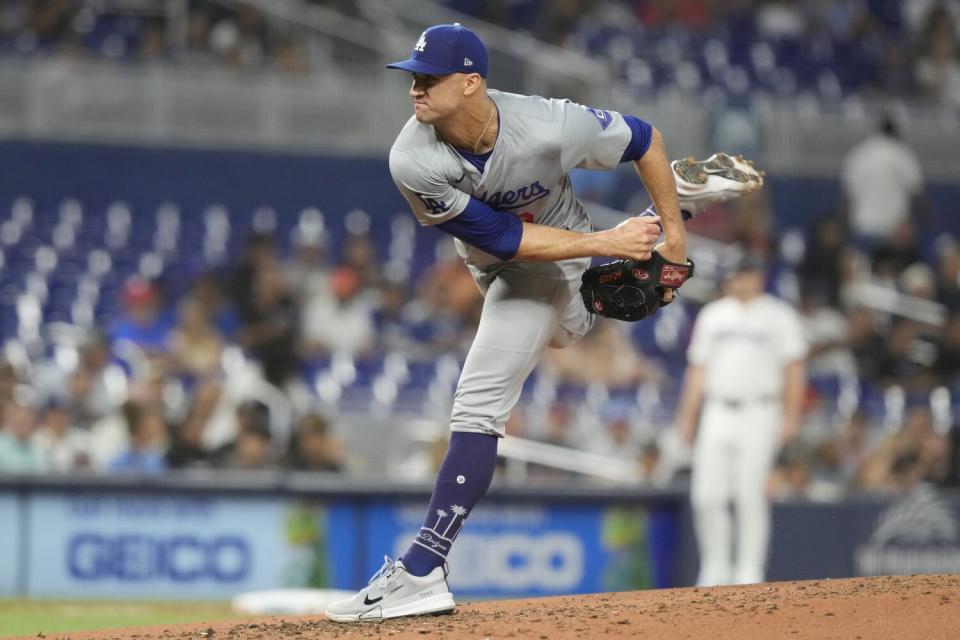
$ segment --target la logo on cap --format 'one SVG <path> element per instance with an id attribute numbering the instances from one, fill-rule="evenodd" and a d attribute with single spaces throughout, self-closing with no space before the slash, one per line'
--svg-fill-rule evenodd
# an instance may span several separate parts
<path id="1" fill-rule="evenodd" d="M 425 31 L 417 41 L 415 45 L 414 50 L 420 52 L 424 52 L 426 46 Z"/>

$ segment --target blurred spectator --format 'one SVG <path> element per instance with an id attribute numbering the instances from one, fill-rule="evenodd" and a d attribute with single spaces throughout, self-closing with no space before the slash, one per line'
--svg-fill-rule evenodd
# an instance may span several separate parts
<path id="1" fill-rule="evenodd" d="M 549 406 L 545 420 L 545 428 L 541 439 L 546 443 L 566 447 L 571 447 L 577 444 L 575 436 L 572 431 L 574 417 L 574 413 L 568 401 L 559 398 Z"/>
<path id="2" fill-rule="evenodd" d="M 284 280 L 277 265 L 267 261 L 256 273 L 253 283 L 251 299 L 245 310 L 242 328 L 239 335 L 239 343 L 262 365 L 264 378 L 273 385 L 282 386 L 297 372 L 299 360 L 296 354 L 296 332 L 298 324 L 298 309 L 288 294 Z"/>
<path id="3" fill-rule="evenodd" d="M 547 357 L 558 379 L 563 382 L 585 385 L 593 383 L 605 385 L 611 388 L 623 388 L 642 382 L 652 382 L 660 379 L 662 374 L 654 363 L 646 359 L 634 346 L 624 332 L 624 326 L 614 321 L 600 319 L 591 332 L 582 339 L 567 348 L 550 350 Z"/>
<path id="4" fill-rule="evenodd" d="M 155 284 L 143 279 L 135 277 L 127 281 L 121 292 L 122 311 L 110 331 L 110 340 L 116 346 L 120 342 L 125 341 L 131 343 L 142 350 L 148 355 L 158 355 L 166 350 L 169 336 L 174 324 L 172 314 L 164 306 L 161 293 Z"/>
<path id="5" fill-rule="evenodd" d="M 168 443 L 167 427 L 161 414 L 150 408 L 128 400 L 121 409 L 122 418 L 129 431 L 129 446 L 109 462 L 107 468 L 107 472 L 121 474 L 156 475 L 165 471 L 167 467 L 165 453 Z"/>
<path id="6" fill-rule="evenodd" d="M 950 311 L 960 310 L 960 247 L 952 237 L 945 235 L 938 239 L 936 243 L 937 255 L 937 300 L 944 303 Z"/>
<path id="7" fill-rule="evenodd" d="M 210 14 L 208 8 L 204 7 L 192 7 L 188 16 L 186 34 L 186 45 L 188 50 L 189 58 L 193 61 L 198 61 L 198 59 L 209 56 L 208 42 L 210 26 Z"/>
<path id="8" fill-rule="evenodd" d="M 943 331 L 933 368 L 938 384 L 946 385 L 951 388 L 956 388 L 960 380 L 960 312 L 955 311 L 949 317 Z"/>
<path id="9" fill-rule="evenodd" d="M 880 362 L 884 348 L 884 339 L 878 329 L 876 315 L 871 309 L 862 306 L 851 309 L 847 315 L 849 326 L 848 341 L 856 362 L 858 375 L 864 379 L 875 380 L 879 377 Z"/>
<path id="10" fill-rule="evenodd" d="M 215 274 L 211 271 L 203 271 L 190 284 L 189 296 L 200 308 L 202 314 L 215 325 L 222 336 L 227 339 L 234 339 L 240 327 L 240 318 L 235 307 L 223 294 Z M 252 279 L 244 283 L 252 286 Z M 231 284 L 240 285 L 239 281 Z M 248 293 L 251 289 L 245 289 Z"/>
<path id="11" fill-rule="evenodd" d="M 799 271 L 802 288 L 817 287 L 823 292 L 827 304 L 835 307 L 840 305 L 840 290 L 844 277 L 843 262 L 844 254 L 849 251 L 846 241 L 845 230 L 840 219 L 832 215 L 821 217 L 814 227 L 813 235 L 808 244 Z"/>
<path id="12" fill-rule="evenodd" d="M 118 366 L 111 369 L 109 346 L 103 335 L 95 334 L 88 337 L 84 343 L 79 346 L 79 364 L 70 375 L 66 386 L 67 400 L 70 404 L 70 412 L 78 427 L 90 428 L 93 423 L 111 413 L 117 406 L 116 398 L 122 391 L 118 389 L 122 374 Z"/>
<path id="13" fill-rule="evenodd" d="M 925 300 L 934 301 L 936 296 L 936 278 L 934 272 L 927 264 L 920 262 L 916 262 L 905 268 L 900 275 L 898 281 L 898 288 L 903 294 Z"/>
<path id="14" fill-rule="evenodd" d="M 307 73 L 310 69 L 310 64 L 305 49 L 301 43 L 289 37 L 283 37 L 276 42 L 273 48 L 273 63 L 274 67 L 283 72 L 301 74 Z"/>
<path id="15" fill-rule="evenodd" d="M 188 297 L 179 305 L 178 322 L 170 337 L 170 359 L 174 371 L 188 376 L 196 380 L 202 380 L 214 376 L 220 371 L 223 340 L 216 328 L 210 322 L 201 305 Z"/>
<path id="16" fill-rule="evenodd" d="M 16 389 L 22 382 L 16 368 L 8 361 L 0 356 L 0 411 L 9 402 L 13 401 Z"/>
<path id="17" fill-rule="evenodd" d="M 883 386 L 898 385 L 909 391 L 928 388 L 932 385 L 932 366 L 936 357 L 936 352 L 925 338 L 916 322 L 900 318 L 892 324 L 877 364 L 877 379 Z"/>
<path id="18" fill-rule="evenodd" d="M 901 283 L 897 280 L 909 266 L 920 263 L 923 259 L 920 252 L 916 235 L 916 228 L 911 220 L 905 219 L 895 225 L 893 235 L 887 240 L 882 240 L 876 243 L 871 253 L 872 277 L 876 284 L 893 288 L 898 288 Z"/>
<path id="19" fill-rule="evenodd" d="M 215 466 L 237 469 L 258 469 L 274 466 L 275 461 L 273 456 L 269 409 L 261 401 L 246 401 L 236 408 L 237 432 L 236 439 L 215 453 L 213 457 Z"/>
<path id="20" fill-rule="evenodd" d="M 167 454 L 168 465 L 173 468 L 201 467 L 210 465 L 210 456 L 204 445 L 204 434 L 221 400 L 222 390 L 218 384 L 204 384 L 197 389 L 193 397 L 193 403 L 184 419 L 171 433 L 171 444 Z"/>
<path id="21" fill-rule="evenodd" d="M 942 28 L 933 33 L 927 50 L 916 66 L 916 77 L 925 97 L 933 102 L 960 107 L 960 64 L 957 60 L 958 49 L 956 36 L 952 31 Z"/>
<path id="22" fill-rule="evenodd" d="M 358 279 L 360 289 L 365 291 L 376 287 L 380 280 L 380 267 L 377 257 L 376 247 L 368 234 L 351 234 L 346 239 L 341 260 L 341 266 L 354 272 Z"/>
<path id="23" fill-rule="evenodd" d="M 325 297 L 330 295 L 330 267 L 328 261 L 328 246 L 329 240 L 326 234 L 321 228 L 309 229 L 298 227 L 292 237 L 293 254 L 285 266 L 285 274 L 291 293 L 298 302 L 305 303 L 316 297 Z"/>
<path id="24" fill-rule="evenodd" d="M 245 246 L 232 265 L 225 285 L 242 323 L 248 322 L 250 316 L 255 315 L 253 308 L 255 303 L 251 292 L 253 292 L 257 276 L 263 270 L 274 270 L 278 268 L 278 264 L 274 237 L 270 233 L 254 232 L 247 237 Z"/>
<path id="25" fill-rule="evenodd" d="M 638 457 L 638 466 L 641 483 L 647 485 L 660 485 L 664 484 L 666 479 L 660 470 L 661 454 L 660 449 L 656 442 L 651 441 L 642 446 Z"/>
<path id="26" fill-rule="evenodd" d="M 137 52 L 137 57 L 143 61 L 152 61 L 159 60 L 165 57 L 167 53 L 167 45 L 165 33 L 165 26 L 161 23 L 155 22 L 151 22 L 144 26 L 140 38 L 139 46 Z"/>
<path id="27" fill-rule="evenodd" d="M 235 14 L 227 16 L 220 20 L 210 29 L 208 42 L 210 49 L 228 64 L 243 67 L 260 66 L 265 60 L 267 49 L 267 28 L 262 16 L 257 10 L 242 4 Z"/>
<path id="28" fill-rule="evenodd" d="M 367 300 L 362 296 L 361 281 L 356 271 L 340 266 L 331 276 L 331 296 L 316 296 L 306 303 L 300 329 L 306 353 L 313 357 L 336 352 L 342 352 L 354 355 L 361 355 L 372 350 L 376 341 L 373 320 L 373 311 Z"/>
<path id="29" fill-rule="evenodd" d="M 912 61 L 907 46 L 903 43 L 888 41 L 882 53 L 881 64 L 871 80 L 873 86 L 883 94 L 895 96 L 913 96 L 919 94 L 919 88 Z"/>
<path id="30" fill-rule="evenodd" d="M 932 416 L 928 407 L 920 406 L 909 409 L 900 430 L 884 438 L 865 460 L 857 478 L 858 486 L 863 489 L 885 493 L 902 493 L 908 491 L 921 482 L 938 482 L 946 478 L 949 468 L 948 440 L 933 429 Z"/>
<path id="31" fill-rule="evenodd" d="M 40 0 L 30 3 L 27 21 L 27 27 L 37 39 L 38 43 L 42 46 L 54 44 L 68 39 L 71 34 L 71 23 L 77 8 L 71 0 Z"/>
<path id="32" fill-rule="evenodd" d="M 339 472 L 344 470 L 344 447 L 342 442 L 330 432 L 330 424 L 323 416 L 317 413 L 309 413 L 302 417 L 296 424 L 291 450 L 291 467 L 297 470 L 323 472 Z"/>
<path id="33" fill-rule="evenodd" d="M 863 411 L 857 411 L 844 421 L 840 429 L 838 436 L 834 439 L 836 464 L 846 486 L 853 486 L 859 470 L 869 454 L 874 444 L 874 438 L 871 433 L 868 415 Z"/>
<path id="34" fill-rule="evenodd" d="M 585 0 L 556 0 L 544 4 L 541 14 L 535 22 L 535 29 L 537 37 L 550 44 L 563 47 L 569 36 L 575 29 L 578 20 L 581 16 L 586 4 Z M 690 0 L 685 3 L 681 1 L 681 4 L 690 4 Z"/>
<path id="35" fill-rule="evenodd" d="M 790 38 L 797 39 L 803 36 L 807 28 L 806 20 L 798 3 L 787 0 L 774 0 L 760 3 L 755 18 L 759 34 L 769 38 Z"/>
<path id="36" fill-rule="evenodd" d="M 36 410 L 32 407 L 11 399 L 4 405 L 2 414 L 3 428 L 0 432 L 0 472 L 11 473 L 39 473 L 49 470 L 49 465 L 44 452 L 33 439 L 36 427 Z"/>
<path id="37" fill-rule="evenodd" d="M 476 326 L 482 306 L 482 299 L 475 282 L 460 258 L 440 260 L 424 273 L 416 284 L 416 297 L 402 310 L 403 321 L 409 326 L 412 337 L 428 352 L 444 352 L 461 350 L 470 338 L 470 329 Z"/>
<path id="38" fill-rule="evenodd" d="M 827 375 L 832 376 L 856 376 L 856 362 L 848 345 L 849 327 L 847 319 L 840 311 L 825 305 L 825 295 L 811 284 L 804 287 L 801 292 L 800 309 L 800 319 L 805 339 L 808 345 L 808 371 L 811 376 Z"/>
<path id="39" fill-rule="evenodd" d="M 842 186 L 846 200 L 846 208 L 851 230 L 857 240 L 870 246 L 893 239 L 899 223 L 907 219 L 916 208 L 916 202 L 923 192 L 923 175 L 918 159 L 912 150 L 899 139 L 898 128 L 891 116 L 887 116 L 881 124 L 879 130 L 852 148 L 844 160 L 841 175 Z"/>
<path id="40" fill-rule="evenodd" d="M 631 421 L 631 403 L 618 400 L 610 400 L 601 407 L 599 414 L 602 427 L 585 447 L 592 452 L 627 461 L 637 461 L 641 450 L 641 443 Z"/>
<path id="41" fill-rule="evenodd" d="M 228 455 L 221 457 L 218 466 L 227 468 L 252 470 L 270 468 L 275 466 L 271 453 L 272 445 L 271 434 L 269 428 L 259 424 L 254 424 L 241 427 L 235 442 L 229 451 Z"/>
<path id="42" fill-rule="evenodd" d="M 903 0 L 902 5 L 902 11 L 903 19 L 909 29 L 923 39 L 929 31 L 940 23 L 945 22 L 952 24 L 954 29 L 960 30 L 960 0 Z"/>
<path id="43" fill-rule="evenodd" d="M 808 498 L 812 479 L 811 461 L 809 454 L 800 442 L 793 442 L 784 447 L 779 453 L 773 467 L 770 483 L 770 493 L 772 498 L 776 500 L 803 499 Z"/>
<path id="44" fill-rule="evenodd" d="M 408 288 L 405 284 L 388 282 L 381 287 L 380 294 L 380 304 L 373 314 L 373 318 L 378 347 L 384 351 L 403 351 L 409 353 L 416 349 L 417 343 L 413 333 L 413 323 L 408 316 L 409 307 L 407 305 L 409 298 Z"/>
<path id="45" fill-rule="evenodd" d="M 50 470 L 59 473 L 67 473 L 79 470 L 88 470 L 92 468 L 91 442 L 89 433 L 74 426 L 67 404 L 61 400 L 54 398 L 47 402 L 43 409 L 41 423 L 33 437 L 34 443 L 45 454 Z"/>
<path id="46" fill-rule="evenodd" d="M 763 257 L 769 256 L 772 246 L 772 213 L 768 193 L 763 190 L 744 196 L 731 203 L 734 214 L 733 222 L 734 228 L 734 242 L 747 249 Z"/>

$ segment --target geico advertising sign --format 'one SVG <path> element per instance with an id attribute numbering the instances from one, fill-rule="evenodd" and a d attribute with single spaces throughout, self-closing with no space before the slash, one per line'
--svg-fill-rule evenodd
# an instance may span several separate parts
<path id="1" fill-rule="evenodd" d="M 35 496 L 29 503 L 31 532 L 28 548 L 27 593 L 36 596 L 83 595 L 94 597 L 226 597 L 245 589 L 277 587 L 283 560 L 289 552 L 283 526 L 285 506 L 281 501 L 194 497 L 56 494 Z"/>
<path id="2" fill-rule="evenodd" d="M 401 557 L 416 536 L 427 543 L 453 540 L 448 558 L 450 587 L 458 594 L 496 596 L 579 593 L 649 586 L 649 554 L 646 537 L 646 521 L 642 511 L 608 509 L 592 506 L 534 504 L 513 506 L 479 505 L 475 513 L 467 514 L 462 523 L 453 521 L 453 509 L 441 509 L 427 522 L 426 533 L 421 528 L 424 506 L 380 504 L 370 508 L 371 540 L 392 539 L 391 549 L 374 549 L 367 553 L 367 568 L 375 570 L 385 550 Z"/>

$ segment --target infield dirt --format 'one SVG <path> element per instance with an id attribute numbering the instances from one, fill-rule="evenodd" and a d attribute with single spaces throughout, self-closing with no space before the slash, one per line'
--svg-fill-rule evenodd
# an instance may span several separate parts
<path id="1" fill-rule="evenodd" d="M 68 634 L 71 640 L 106 640 L 131 638 L 137 640 L 286 640 L 374 638 L 517 639 L 629 638 L 718 640 L 791 639 L 932 640 L 960 638 L 960 574 L 772 583 L 733 587 L 672 589 L 462 604 L 453 615 L 345 625 L 334 624 L 319 617 L 279 617 Z M 49 640 L 60 640 L 65 634 L 53 634 Z"/>

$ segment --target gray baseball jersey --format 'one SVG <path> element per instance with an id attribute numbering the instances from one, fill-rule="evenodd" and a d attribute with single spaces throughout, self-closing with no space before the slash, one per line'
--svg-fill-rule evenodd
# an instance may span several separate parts
<path id="1" fill-rule="evenodd" d="M 442 223 L 460 214 L 472 196 L 499 210 L 516 214 L 522 221 L 586 232 L 591 226 L 587 213 L 575 196 L 567 173 L 573 168 L 610 169 L 617 165 L 632 136 L 631 130 L 619 113 L 585 107 L 569 101 L 521 95 L 489 90 L 488 94 L 499 109 L 499 133 L 493 150 L 482 173 L 439 136 L 433 126 L 421 123 L 412 117 L 402 129 L 390 152 L 390 169 L 395 182 L 421 224 L 427 226 Z M 498 258 L 457 239 L 458 250 L 474 273 L 502 263 Z"/>
<path id="2" fill-rule="evenodd" d="M 617 165 L 633 134 L 620 113 L 589 108 L 567 101 L 489 91 L 499 110 L 499 135 L 482 173 L 439 137 L 434 127 L 410 118 L 391 149 L 390 166 L 393 178 L 421 224 L 428 226 L 444 222 L 462 213 L 472 195 L 494 209 L 515 214 L 524 221 L 579 231 L 592 229 L 586 210 L 575 196 L 567 172 L 574 168 L 609 169 Z M 550 263 L 505 262 L 457 239 L 457 247 L 486 297 L 477 333 L 466 360 L 454 398 L 451 420 L 451 429 L 503 435 L 505 422 L 519 397 L 523 383 L 547 346 L 564 347 L 584 335 L 593 326 L 594 316 L 586 311 L 578 292 L 580 276 L 591 260 L 586 258 Z"/>

